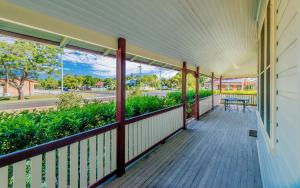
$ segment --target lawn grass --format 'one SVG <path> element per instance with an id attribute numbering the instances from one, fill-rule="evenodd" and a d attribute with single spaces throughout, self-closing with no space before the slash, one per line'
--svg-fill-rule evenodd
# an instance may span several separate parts
<path id="1" fill-rule="evenodd" d="M 58 97 L 55 95 L 48 94 L 46 95 L 41 95 L 29 96 L 25 96 L 23 101 L 19 101 L 18 99 L 19 98 L 15 96 L 9 97 L 0 97 L 0 103 L 4 103 L 15 102 L 23 102 L 35 100 L 41 100 L 54 99 Z"/>

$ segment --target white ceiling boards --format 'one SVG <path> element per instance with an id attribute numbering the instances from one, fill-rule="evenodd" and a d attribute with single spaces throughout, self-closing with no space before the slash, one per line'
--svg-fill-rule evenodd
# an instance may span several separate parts
<path id="1" fill-rule="evenodd" d="M 253 0 L 101 0 L 90 0 L 86 1 L 82 0 L 9 0 L 8 3 L 69 23 L 84 28 L 88 30 L 106 35 L 113 38 L 124 37 L 128 43 L 140 48 L 165 57 L 178 60 L 178 62 L 185 61 L 190 65 L 195 65 L 208 72 L 213 72 L 217 75 L 231 74 L 230 70 L 234 69 L 235 76 L 244 75 L 256 75 L 256 50 L 255 48 L 257 40 L 256 34 L 257 30 L 256 16 L 259 1 Z M 243 68 L 243 64 L 247 64 L 247 70 L 238 71 Z M 253 62 L 253 66 L 248 66 L 249 62 Z"/>

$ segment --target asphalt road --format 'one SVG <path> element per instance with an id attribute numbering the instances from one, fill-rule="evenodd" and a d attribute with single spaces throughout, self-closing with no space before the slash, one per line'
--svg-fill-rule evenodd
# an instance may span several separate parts
<path id="1" fill-rule="evenodd" d="M 46 108 L 55 106 L 57 102 L 57 99 L 44 99 L 42 100 L 36 100 L 26 101 L 6 102 L 0 102 L 0 111 L 15 110 L 24 109 L 28 109 L 41 108 L 45 107 Z M 93 100 L 95 99 L 105 101 L 110 101 L 115 99 L 115 93 L 108 92 L 104 92 L 102 93 L 96 93 L 96 96 L 91 98 L 86 98 L 89 100 Z M 147 92 L 147 95 L 152 95 L 150 96 L 156 95 L 160 96 L 164 96 L 170 91 L 154 91 L 152 92 Z"/>

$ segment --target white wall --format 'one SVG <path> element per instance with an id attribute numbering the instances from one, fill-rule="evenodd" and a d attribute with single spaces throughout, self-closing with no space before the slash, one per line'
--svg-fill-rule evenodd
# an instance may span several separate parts
<path id="1" fill-rule="evenodd" d="M 300 123 L 299 119 L 300 111 L 300 61 L 299 57 L 300 51 L 299 41 L 300 33 L 300 21 L 299 17 L 300 7 L 300 0 L 282 0 L 275 4 L 276 9 L 278 9 L 278 14 L 275 18 L 275 22 L 278 26 L 278 30 L 275 35 L 275 40 L 278 44 L 275 49 L 275 59 L 278 58 L 278 62 L 275 65 L 275 75 L 278 74 L 278 79 L 275 78 L 275 91 L 278 90 L 278 95 L 275 96 L 274 108 L 278 107 L 278 111 L 275 110 L 274 123 L 273 130 L 271 130 L 271 134 L 273 134 L 274 139 L 269 139 L 265 131 L 265 128 L 258 115 L 259 132 L 257 144 L 261 168 L 261 173 L 264 187 L 276 188 L 279 187 L 300 187 Z M 278 127 L 276 127 L 276 123 L 278 123 Z"/>

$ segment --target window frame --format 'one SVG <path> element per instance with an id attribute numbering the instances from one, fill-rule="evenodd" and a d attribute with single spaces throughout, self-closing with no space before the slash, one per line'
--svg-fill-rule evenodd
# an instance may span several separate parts
<path id="1" fill-rule="evenodd" d="M 276 103 L 275 96 L 276 98 L 275 75 L 275 50 L 276 46 L 275 35 L 276 35 L 275 28 L 275 22 L 277 14 L 276 14 L 274 6 L 277 1 L 275 0 L 270 0 L 267 5 L 266 11 L 263 20 L 262 24 L 261 29 L 258 33 L 258 87 L 259 91 L 258 98 L 258 108 L 259 112 L 258 115 L 261 116 L 261 105 L 263 105 L 263 117 L 264 118 L 260 117 L 263 122 L 263 126 L 262 127 L 264 136 L 268 142 L 269 148 L 273 150 L 276 142 L 275 135 L 276 131 L 275 115 L 276 117 Z M 263 101 L 261 101 L 261 86 L 262 82 L 261 78 L 263 75 Z M 265 45 L 261 46 L 262 40 L 262 38 Z M 264 66 L 261 64 L 263 59 Z M 260 37 L 263 32 L 264 36 Z M 269 72 L 269 78 L 267 77 Z M 263 47 L 265 49 L 260 49 Z"/>

